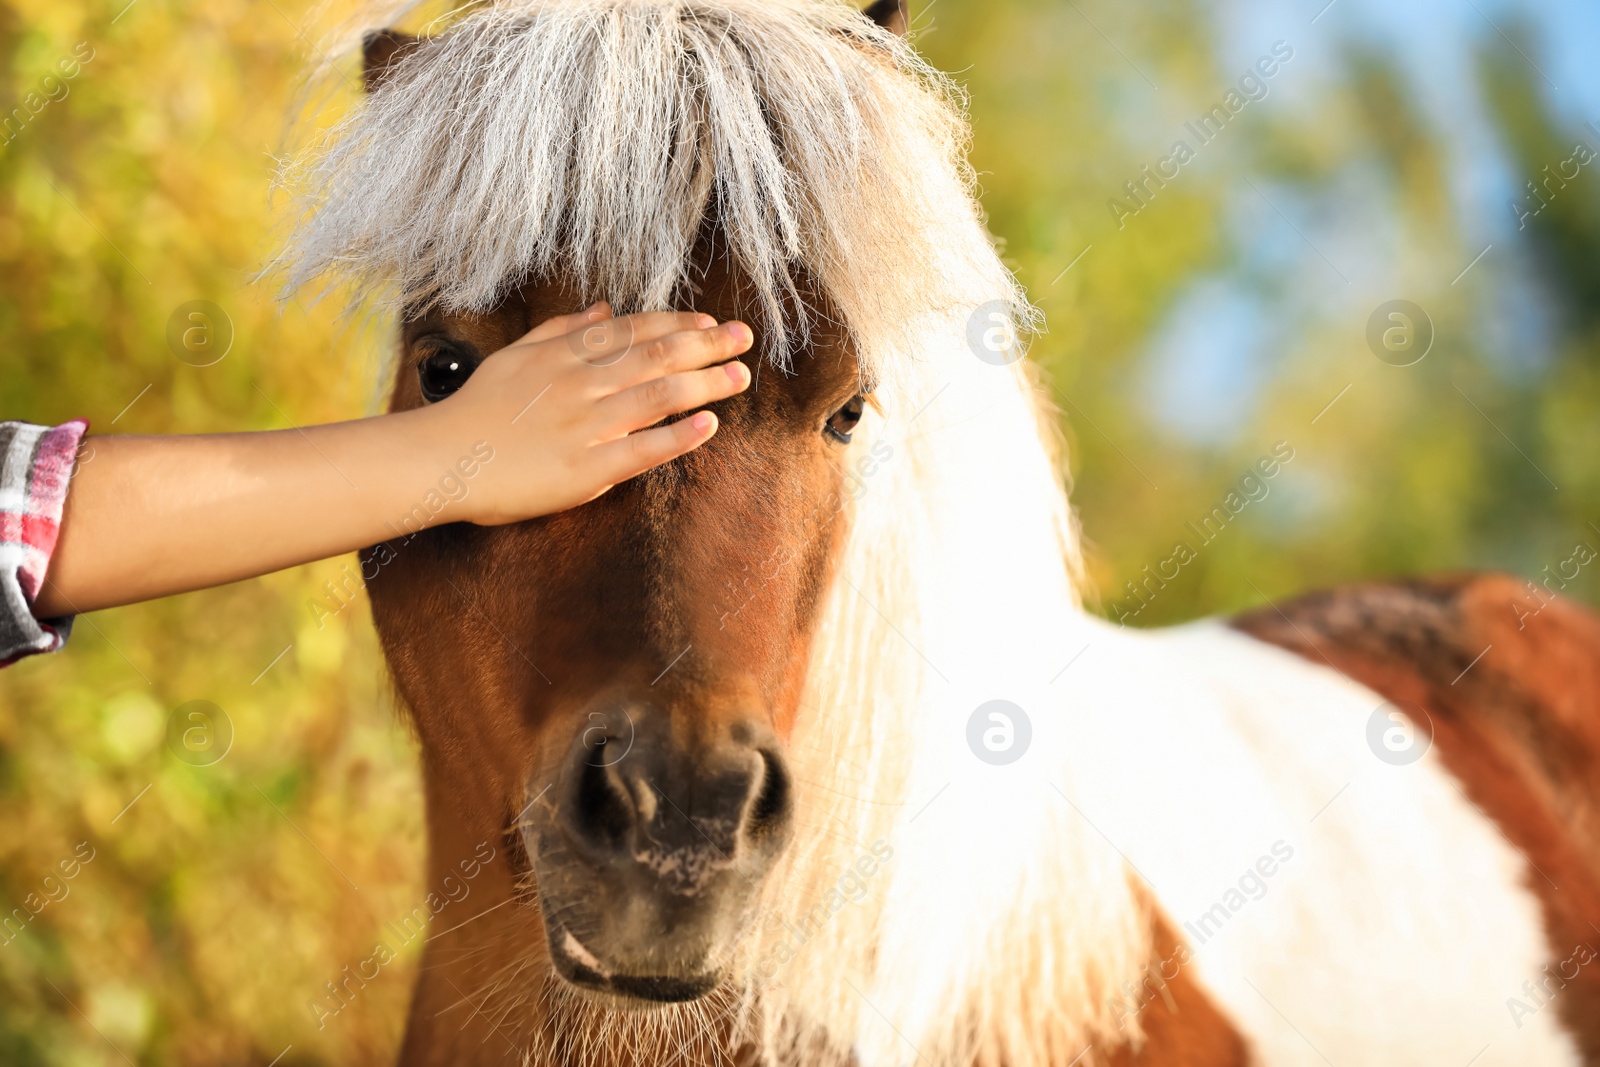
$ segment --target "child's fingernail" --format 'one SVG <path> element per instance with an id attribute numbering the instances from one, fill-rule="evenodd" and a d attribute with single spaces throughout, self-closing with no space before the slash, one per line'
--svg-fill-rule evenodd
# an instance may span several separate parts
<path id="1" fill-rule="evenodd" d="M 702 411 L 693 416 L 690 420 L 692 426 L 700 433 L 704 433 L 710 430 L 714 422 L 714 417 L 710 412 Z"/>
<path id="2" fill-rule="evenodd" d="M 733 322 L 726 325 L 727 332 L 736 342 L 747 344 L 754 339 L 749 327 L 741 322 Z"/>
<path id="3" fill-rule="evenodd" d="M 733 361 L 724 365 L 727 374 L 730 380 L 736 385 L 742 386 L 745 382 L 748 375 L 748 371 L 742 363 L 737 361 Z"/>
<path id="4" fill-rule="evenodd" d="M 716 325 L 716 321 L 714 317 L 704 314 L 700 314 L 696 320 L 697 326 L 702 329 L 708 329 Z"/>

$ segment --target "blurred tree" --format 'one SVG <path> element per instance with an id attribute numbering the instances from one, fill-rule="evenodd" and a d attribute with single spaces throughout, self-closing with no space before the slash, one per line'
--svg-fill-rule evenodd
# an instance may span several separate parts
<path id="1" fill-rule="evenodd" d="M 374 644 L 359 604 L 319 629 L 307 602 L 340 572 L 336 561 L 256 582 L 82 618 L 67 651 L 0 673 L 0 908 L 14 923 L 0 935 L 0 1061 L 8 1063 L 268 1063 L 292 1046 L 280 1064 L 379 1062 L 393 1053 L 408 994 L 408 962 L 363 989 L 360 1000 L 318 1029 L 306 1002 L 372 949 L 383 923 L 411 908 L 420 894 L 420 805 L 412 747 L 383 696 Z M 295 24 L 284 10 L 232 2 L 200 8 L 148 0 L 122 7 L 13 0 L 0 4 L 0 44 L 12 121 L 0 138 L 0 328 L 7 353 L 0 411 L 41 422 L 87 415 L 98 432 L 196 432 L 274 427 L 362 415 L 370 385 L 344 351 L 374 347 L 367 335 L 296 306 L 281 309 L 251 277 L 274 240 L 266 194 L 314 26 Z M 186 763 L 176 709 L 192 699 L 214 702 L 232 725 L 232 747 L 212 766 Z M 191 300 L 214 302 L 233 347 L 213 366 L 168 342 L 169 319 Z M 58 869 L 82 844 L 94 856 L 69 880 Z"/>

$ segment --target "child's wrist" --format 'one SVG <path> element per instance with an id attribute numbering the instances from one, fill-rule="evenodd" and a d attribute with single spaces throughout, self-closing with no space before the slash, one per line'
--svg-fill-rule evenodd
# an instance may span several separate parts
<path id="1" fill-rule="evenodd" d="M 482 426 L 474 426 L 459 418 L 454 406 L 447 400 L 408 412 L 413 425 L 400 428 L 411 442 L 417 456 L 409 482 L 418 487 L 404 505 L 407 515 L 415 517 L 419 506 L 427 516 L 429 526 L 458 522 L 478 522 L 483 514 L 483 494 L 479 489 L 483 465 L 493 461 L 495 451 Z"/>

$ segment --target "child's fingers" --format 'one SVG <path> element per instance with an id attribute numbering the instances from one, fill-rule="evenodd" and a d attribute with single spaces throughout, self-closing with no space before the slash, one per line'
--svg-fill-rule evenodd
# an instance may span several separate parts
<path id="1" fill-rule="evenodd" d="M 585 328 L 612 317 L 610 305 L 604 300 L 581 311 L 545 320 L 513 343 L 513 347 L 537 343 L 561 337 L 574 331 Z"/>
<path id="2" fill-rule="evenodd" d="M 705 330 L 716 324 L 712 316 L 690 312 L 653 312 L 611 318 L 581 326 L 567 334 L 566 342 L 575 356 L 592 366 L 607 367 L 623 361 L 636 350 L 648 347 L 667 335 L 682 332 Z"/>
<path id="3" fill-rule="evenodd" d="M 603 388 L 620 392 L 629 387 L 679 373 L 698 370 L 713 364 L 722 363 L 748 350 L 754 340 L 749 327 L 739 322 L 729 322 L 713 328 L 672 333 L 645 344 L 636 344 L 627 356 L 606 367 Z"/>
<path id="4" fill-rule="evenodd" d="M 733 395 L 744 390 L 750 384 L 751 374 L 743 363 L 736 360 L 710 368 L 673 374 L 652 379 L 601 400 L 596 406 L 596 414 L 607 433 L 623 434 L 649 426 L 668 417 Z"/>
<path id="5" fill-rule="evenodd" d="M 617 484 L 689 452 L 703 444 L 715 434 L 718 424 L 716 417 L 711 411 L 701 411 L 690 417 L 662 426 L 637 432 L 595 448 L 593 452 L 602 477 L 607 484 Z"/>

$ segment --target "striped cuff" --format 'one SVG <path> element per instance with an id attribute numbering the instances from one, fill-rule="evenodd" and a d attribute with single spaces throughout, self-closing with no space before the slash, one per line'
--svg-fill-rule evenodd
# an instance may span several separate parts
<path id="1" fill-rule="evenodd" d="M 71 617 L 39 621 L 32 613 L 31 604 L 38 595 L 57 542 L 62 513 L 79 444 L 89 424 L 81 419 L 52 428 L 17 422 L 0 422 L 0 667 L 26 656 L 60 649 L 71 632 Z"/>

